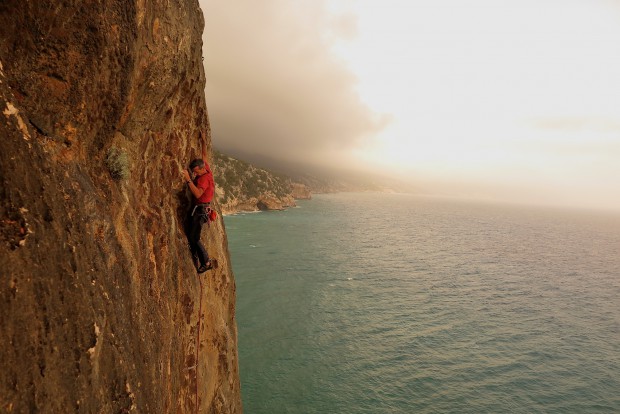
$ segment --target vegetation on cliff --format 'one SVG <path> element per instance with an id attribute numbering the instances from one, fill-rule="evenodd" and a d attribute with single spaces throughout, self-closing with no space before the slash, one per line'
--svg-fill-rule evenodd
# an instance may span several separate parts
<path id="1" fill-rule="evenodd" d="M 293 183 L 290 177 L 257 167 L 247 162 L 237 159 L 214 150 L 212 166 L 216 183 L 216 196 L 224 214 L 228 214 L 240 211 L 275 210 L 295 206 L 295 198 L 310 198 L 310 191 L 303 191 L 303 185 Z"/>

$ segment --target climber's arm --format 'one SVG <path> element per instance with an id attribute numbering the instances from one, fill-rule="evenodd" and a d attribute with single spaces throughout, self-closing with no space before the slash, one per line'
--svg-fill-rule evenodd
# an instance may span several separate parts
<path id="1" fill-rule="evenodd" d="M 202 158 L 206 165 L 208 164 L 207 159 L 207 144 L 206 137 L 201 131 L 200 136 L 202 148 Z"/>
<path id="2" fill-rule="evenodd" d="M 188 186 L 190 190 L 196 199 L 200 198 L 204 192 L 205 190 L 206 189 L 196 186 L 192 181 L 188 181 Z"/>

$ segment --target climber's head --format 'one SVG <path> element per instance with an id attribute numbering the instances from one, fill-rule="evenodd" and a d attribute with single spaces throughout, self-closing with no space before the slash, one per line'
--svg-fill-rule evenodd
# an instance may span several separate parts
<path id="1" fill-rule="evenodd" d="M 190 162 L 189 167 L 190 171 L 197 175 L 201 175 L 205 173 L 206 169 L 204 161 L 201 159 L 195 159 Z"/>

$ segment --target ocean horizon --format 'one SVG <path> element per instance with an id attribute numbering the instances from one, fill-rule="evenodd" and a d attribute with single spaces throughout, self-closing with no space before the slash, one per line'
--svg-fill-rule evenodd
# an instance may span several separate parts
<path id="1" fill-rule="evenodd" d="M 252 413 L 559 413 L 620 412 L 620 214 L 507 205 L 398 194 L 372 193 L 319 194 L 290 210 L 224 217 L 237 287 L 237 318 L 239 337 L 239 360 L 244 411 Z"/>

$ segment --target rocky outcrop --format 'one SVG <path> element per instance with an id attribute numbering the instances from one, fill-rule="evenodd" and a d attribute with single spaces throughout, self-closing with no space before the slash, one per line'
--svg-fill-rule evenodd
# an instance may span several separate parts
<path id="1" fill-rule="evenodd" d="M 298 206 L 297 205 L 294 198 L 289 195 L 280 197 L 267 193 L 266 194 L 262 194 L 258 197 L 251 197 L 229 198 L 227 202 L 221 204 L 222 214 L 228 215 L 243 212 L 272 211 L 279 211 Z"/>
<path id="2" fill-rule="evenodd" d="M 310 191 L 302 184 L 293 183 L 289 177 L 262 169 L 246 162 L 215 151 L 212 165 L 216 184 L 216 196 L 224 214 L 230 214 L 247 211 L 281 210 L 296 206 L 295 199 L 310 198 Z"/>
<path id="3" fill-rule="evenodd" d="M 312 198 L 310 189 L 305 185 L 300 183 L 291 183 L 291 194 L 293 198 L 298 199 L 310 199 Z"/>
<path id="4" fill-rule="evenodd" d="M 267 210 L 284 210 L 285 208 L 292 207 L 296 206 L 295 200 L 292 196 L 282 197 L 277 197 L 265 195 L 257 200 L 256 205 L 258 209 L 262 211 Z"/>
<path id="5" fill-rule="evenodd" d="M 235 316 L 235 287 L 221 217 L 203 233 L 210 254 L 219 259 L 220 267 L 198 279 L 188 252 L 182 224 L 188 197 L 179 174 L 185 163 L 198 154 L 201 136 L 211 142 L 204 92 L 205 79 L 201 58 L 201 36 L 204 22 L 197 0 L 147 1 L 143 0 L 55 1 L 3 0 L 0 4 L 0 356 L 0 412 L 29 413 L 196 413 L 241 413 Z"/>

